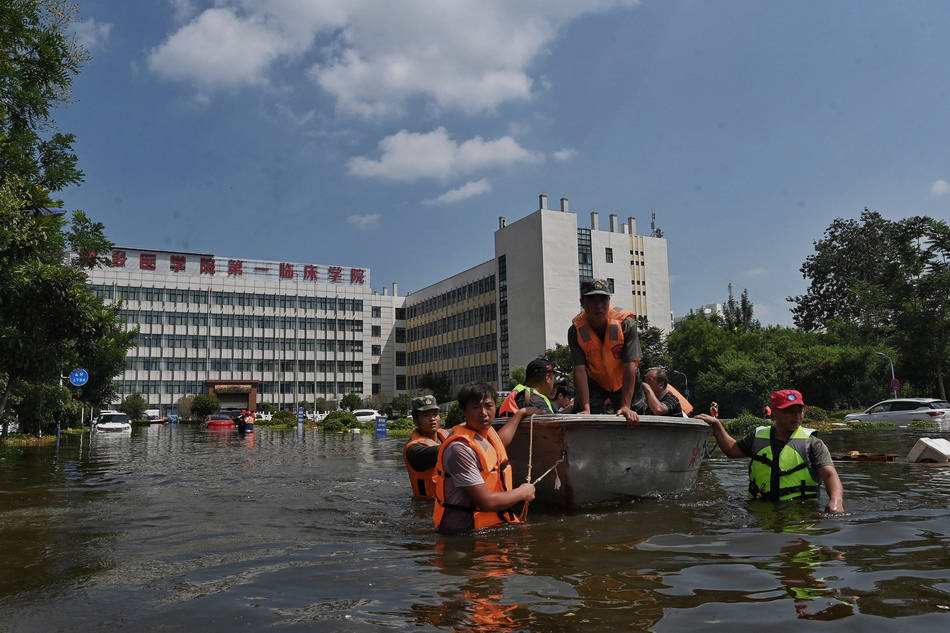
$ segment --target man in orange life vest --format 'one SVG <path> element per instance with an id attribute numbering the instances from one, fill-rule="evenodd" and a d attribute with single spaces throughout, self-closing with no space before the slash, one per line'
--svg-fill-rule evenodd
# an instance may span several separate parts
<path id="1" fill-rule="evenodd" d="M 458 394 L 458 403 L 465 422 L 454 427 L 439 449 L 436 471 L 436 489 L 433 519 L 436 528 L 443 533 L 456 533 L 519 521 L 512 507 L 521 502 L 534 500 L 535 488 L 531 483 L 524 483 L 513 489 L 512 472 L 505 448 L 511 441 L 523 416 L 540 412 L 535 409 L 519 409 L 497 433 L 492 426 L 495 416 L 495 390 L 489 385 L 482 382 L 463 385 Z"/>
<path id="2" fill-rule="evenodd" d="M 573 319 L 573 323 L 568 332 L 568 339 L 573 367 L 575 391 L 575 414 L 606 413 L 608 402 L 631 426 L 639 421 L 638 413 L 645 413 L 645 401 L 642 388 L 638 388 L 637 367 L 642 356 L 634 314 L 626 310 L 618 310 L 610 305 L 610 295 L 607 284 L 601 280 L 588 280 L 581 283 L 581 305 L 584 311 Z"/>
<path id="3" fill-rule="evenodd" d="M 448 435 L 447 431 L 441 428 L 440 410 L 434 396 L 428 395 L 411 399 L 413 421 L 416 427 L 404 449 L 403 455 L 414 496 L 433 498 L 435 491 L 435 469 L 440 445 Z"/>

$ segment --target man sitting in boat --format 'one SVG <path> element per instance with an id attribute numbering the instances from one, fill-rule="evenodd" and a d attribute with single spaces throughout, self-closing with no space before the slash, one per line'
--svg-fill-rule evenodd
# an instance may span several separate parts
<path id="1" fill-rule="evenodd" d="M 647 407 L 654 415 L 682 417 L 683 407 L 679 399 L 670 391 L 668 375 L 665 369 L 661 367 L 655 367 L 648 370 L 643 376 L 643 389 Z"/>
<path id="2" fill-rule="evenodd" d="M 638 413 L 645 413 L 645 402 L 642 388 L 638 389 L 637 368 L 642 356 L 634 313 L 627 310 L 617 310 L 610 305 L 610 295 L 607 284 L 601 280 L 588 280 L 581 284 L 581 305 L 584 311 L 576 316 L 568 332 L 568 339 L 573 367 L 575 391 L 575 414 L 604 414 L 609 404 L 632 425 L 639 421 Z"/>
<path id="3" fill-rule="evenodd" d="M 738 442 L 729 434 L 718 419 L 706 414 L 695 415 L 711 426 L 720 449 L 730 458 L 751 457 L 749 498 L 775 501 L 784 501 L 819 497 L 819 479 L 824 482 L 829 497 L 826 512 L 843 513 L 843 488 L 827 446 L 813 434 L 813 429 L 802 428 L 805 406 L 801 392 L 794 390 L 779 390 L 770 395 L 773 420 L 772 426 L 760 426 Z"/>
<path id="4" fill-rule="evenodd" d="M 534 409 L 519 409 L 497 433 L 492 426 L 495 416 L 495 390 L 485 382 L 463 385 L 458 394 L 458 404 L 465 422 L 454 427 L 439 449 L 436 472 L 436 489 L 433 519 L 436 528 L 443 533 L 454 533 L 495 526 L 500 524 L 520 522 L 513 509 L 516 504 L 533 500 L 536 488 L 528 482 L 513 489 L 512 472 L 505 447 L 510 443 L 524 415 L 538 412 Z"/>
<path id="5" fill-rule="evenodd" d="M 558 383 L 555 388 L 555 398 L 553 404 L 557 409 L 557 413 L 573 413 L 574 403 L 574 392 L 566 382 L 564 383 Z"/>
<path id="6" fill-rule="evenodd" d="M 413 421 L 416 427 L 404 449 L 403 455 L 414 496 L 433 498 L 435 493 L 435 470 L 439 448 L 449 433 L 441 427 L 441 420 L 439 407 L 434 396 L 426 395 L 411 399 L 411 410 Z"/>
<path id="7" fill-rule="evenodd" d="M 527 407 L 535 407 L 545 414 L 556 412 L 550 400 L 554 396 L 555 380 L 554 368 L 552 363 L 545 359 L 534 359 L 527 365 L 525 381 L 527 385 L 517 384 L 499 407 L 498 417 L 510 417 L 520 409 Z"/>

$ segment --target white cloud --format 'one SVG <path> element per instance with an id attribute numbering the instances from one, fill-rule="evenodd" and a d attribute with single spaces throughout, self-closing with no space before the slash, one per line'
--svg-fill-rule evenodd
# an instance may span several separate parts
<path id="1" fill-rule="evenodd" d="M 180 23 L 190 19 L 198 12 L 194 0 L 167 0 L 171 6 L 173 15 L 176 21 Z"/>
<path id="2" fill-rule="evenodd" d="M 90 51 L 105 47 L 111 34 L 113 24 L 109 23 L 100 23 L 92 18 L 75 23 L 73 26 L 78 42 Z"/>
<path id="3" fill-rule="evenodd" d="M 488 168 L 542 162 L 543 156 L 522 147 L 513 139 L 507 136 L 487 141 L 477 136 L 459 144 L 450 138 L 445 128 L 440 127 L 430 133 L 413 133 L 403 130 L 379 141 L 380 158 L 355 157 L 349 161 L 349 172 L 358 176 L 405 182 L 412 182 L 427 178 L 446 179 Z"/>
<path id="4" fill-rule="evenodd" d="M 950 184 L 945 180 L 940 179 L 932 183 L 930 190 L 933 197 L 938 197 L 950 194 Z"/>
<path id="5" fill-rule="evenodd" d="M 560 150 L 553 153 L 554 158 L 559 161 L 566 161 L 570 159 L 576 155 L 576 150 L 567 148 L 565 148 Z"/>
<path id="6" fill-rule="evenodd" d="M 452 204 L 469 198 L 487 193 L 492 190 L 491 184 L 484 178 L 474 181 L 470 181 L 460 187 L 448 191 L 433 199 L 424 200 L 424 204 Z"/>
<path id="7" fill-rule="evenodd" d="M 355 214 L 348 217 L 348 222 L 360 229 L 370 229 L 378 227 L 382 216 L 379 214 L 371 214 L 361 215 Z"/>
<path id="8" fill-rule="evenodd" d="M 741 274 L 746 277 L 760 277 L 767 276 L 769 273 L 768 269 L 761 267 L 753 267 L 742 272 Z"/>
<path id="9" fill-rule="evenodd" d="M 397 3 L 382 3 L 369 0 L 268 0 L 216 0 L 216 7 L 205 10 L 148 53 L 149 69 L 165 79 L 193 83 L 200 93 L 263 84 L 279 64 L 303 63 L 308 77 L 334 97 L 340 110 L 351 115 L 373 117 L 401 114 L 408 99 L 420 96 L 437 106 L 469 113 L 489 112 L 505 102 L 531 99 L 538 83 L 529 76 L 529 68 L 545 52 L 564 25 L 584 14 L 635 4 L 637 0 L 525 0 L 517 3 L 500 0 L 456 0 L 449 2 L 402 0 Z M 172 0 L 174 7 L 191 7 L 189 0 Z"/>

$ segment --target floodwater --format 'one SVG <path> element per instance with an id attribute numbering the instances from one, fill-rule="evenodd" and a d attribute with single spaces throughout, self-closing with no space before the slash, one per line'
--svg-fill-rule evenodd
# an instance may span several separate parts
<path id="1" fill-rule="evenodd" d="M 409 485 L 400 456 L 405 439 L 261 429 L 246 438 L 183 426 L 152 426 L 127 436 L 65 437 L 59 447 L 29 449 L 0 463 L 0 631 L 367 631 L 411 629 L 422 631 L 799 631 L 802 619 L 823 620 L 823 630 L 871 631 L 948 630 L 950 620 L 950 467 L 911 464 L 837 463 L 844 485 L 847 516 L 825 516 L 817 504 L 751 504 L 745 500 L 746 461 L 713 456 L 704 463 L 695 487 L 677 498 L 643 500 L 590 512 L 560 515 L 531 510 L 529 524 L 478 536 L 442 537 L 431 530 L 430 505 L 408 500 Z M 905 455 L 919 435 L 906 432 L 825 435 L 832 452 L 886 450 Z"/>

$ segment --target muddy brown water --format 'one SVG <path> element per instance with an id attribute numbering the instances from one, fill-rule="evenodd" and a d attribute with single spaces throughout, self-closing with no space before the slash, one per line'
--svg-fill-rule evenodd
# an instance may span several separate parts
<path id="1" fill-rule="evenodd" d="M 775 505 L 745 501 L 746 460 L 726 460 L 718 452 L 704 462 L 695 486 L 679 497 L 643 500 L 566 515 L 531 511 L 528 525 L 477 536 L 441 537 L 431 530 L 431 505 L 411 501 L 400 451 L 406 439 L 260 429 L 250 437 L 180 426 L 152 426 L 123 437 L 64 437 L 59 447 L 31 448 L 0 463 L 0 631 L 380 631 L 595 631 L 800 630 L 806 620 L 823 620 L 823 630 L 872 631 L 949 630 L 950 613 L 950 466 L 838 462 L 845 489 L 846 516 L 828 516 L 813 503 Z M 907 453 L 920 434 L 907 432 L 824 434 L 833 452 L 853 450 Z"/>

